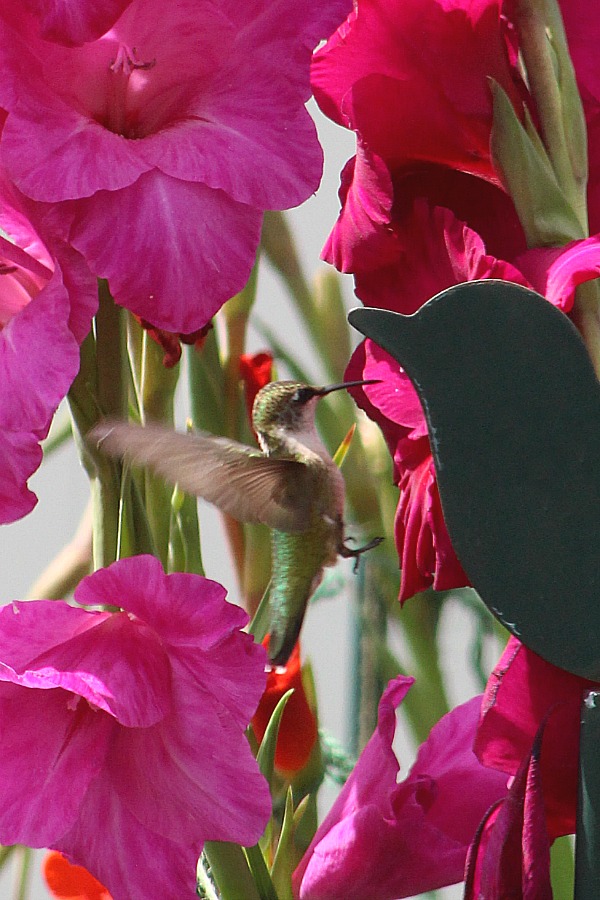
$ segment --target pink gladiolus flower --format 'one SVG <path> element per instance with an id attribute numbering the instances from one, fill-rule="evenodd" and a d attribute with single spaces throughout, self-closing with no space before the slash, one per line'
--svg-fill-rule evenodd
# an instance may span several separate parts
<path id="1" fill-rule="evenodd" d="M 414 680 L 401 676 L 389 683 L 380 703 L 377 728 L 330 812 L 318 830 L 293 878 L 295 896 L 303 900 L 364 900 L 395 900 L 462 880 L 467 849 L 487 808 L 506 794 L 506 778 L 478 763 L 471 747 L 482 698 L 474 698 L 443 717 L 420 748 L 416 762 L 403 782 L 396 782 L 399 765 L 392 749 L 396 721 L 395 712 Z"/>
<path id="2" fill-rule="evenodd" d="M 131 0 L 102 0 L 102 2 L 70 2 L 66 3 L 62 0 L 24 0 L 23 5 L 29 8 L 38 17 L 41 36 L 47 40 L 72 45 L 82 44 L 100 37 L 118 18 Z"/>
<path id="3" fill-rule="evenodd" d="M 485 817 L 470 849 L 466 872 L 465 900 L 505 900 L 510 897 L 525 900 L 552 900 L 553 896 L 550 877 L 550 842 L 545 821 L 540 764 L 541 745 L 545 721 L 538 730 L 531 750 L 524 758 L 504 800 L 500 801 Z"/>
<path id="4" fill-rule="evenodd" d="M 253 262 L 264 209 L 283 209 L 303 202 L 318 186 L 323 161 L 314 125 L 304 105 L 309 97 L 309 67 L 312 48 L 349 12 L 350 0 L 250 3 L 227 0 L 132 0 L 108 32 L 80 47 L 66 47 L 40 38 L 38 16 L 24 12 L 21 4 L 5 4 L 0 15 L 0 103 L 8 112 L 0 152 L 11 177 L 25 195 L 52 205 L 55 228 L 85 257 L 94 274 L 108 279 L 115 300 L 154 325 L 170 332 L 190 333 L 205 325 L 216 310 L 245 284 Z M 51 0 L 34 4 L 39 15 Z"/>
<path id="5" fill-rule="evenodd" d="M 155 557 L 127 558 L 82 580 L 74 596 L 80 604 L 122 606 L 123 613 L 96 612 L 46 600 L 16 604 L 0 609 L 0 789 L 4 800 L 0 812 L 0 841 L 57 849 L 93 874 L 117 900 L 146 900 L 149 891 L 156 897 L 194 896 L 196 859 L 205 840 L 232 841 L 250 845 L 258 840 L 272 810 L 268 790 L 243 734 L 265 687 L 265 651 L 240 630 L 248 618 L 240 608 L 226 602 L 222 586 L 199 576 L 184 574 L 165 575 Z"/>
<path id="6" fill-rule="evenodd" d="M 80 255 L 62 242 L 49 237 L 38 222 L 40 210 L 15 190 L 0 170 L 0 227 L 15 240 L 14 244 L 0 237 L 0 405 L 0 524 L 11 522 L 29 513 L 38 500 L 27 486 L 27 480 L 41 463 L 42 451 L 39 442 L 46 437 L 53 415 L 69 388 L 79 368 L 79 343 L 86 335 L 97 304 L 96 283 Z"/>

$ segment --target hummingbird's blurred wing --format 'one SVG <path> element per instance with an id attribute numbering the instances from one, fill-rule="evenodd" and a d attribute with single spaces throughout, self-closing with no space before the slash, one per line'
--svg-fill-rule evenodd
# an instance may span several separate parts
<path id="1" fill-rule="evenodd" d="M 273 529 L 288 532 L 300 532 L 308 528 L 310 521 L 310 474 L 307 466 L 293 460 L 266 457 L 259 451 L 235 441 L 201 432 L 186 434 L 177 433 L 159 425 L 140 426 L 124 422 L 106 421 L 96 426 L 88 435 L 88 439 L 98 444 L 99 448 L 110 456 L 121 457 L 135 465 L 146 466 L 172 484 L 215 505 L 222 511 L 243 522 L 263 523 Z"/>

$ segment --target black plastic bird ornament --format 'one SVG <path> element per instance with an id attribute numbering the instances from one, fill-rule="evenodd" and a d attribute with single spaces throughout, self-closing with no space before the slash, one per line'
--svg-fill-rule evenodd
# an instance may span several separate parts
<path id="1" fill-rule="evenodd" d="M 472 583 L 492 613 L 521 641 L 548 661 L 572 673 L 600 682 L 600 387 L 582 339 L 567 317 L 536 293 L 508 282 L 488 280 L 458 285 L 437 295 L 409 318 L 389 311 L 365 308 L 350 312 L 351 324 L 379 344 L 401 364 L 415 386 L 425 411 L 444 516 L 452 543 Z M 582 690 L 575 880 L 575 900 L 598 900 L 600 879 L 600 689 Z"/>
<path id="2" fill-rule="evenodd" d="M 380 345 L 400 363 L 415 386 L 425 411 L 445 521 L 455 550 L 474 587 L 493 614 L 516 636 L 547 660 L 577 675 L 600 681 L 600 388 L 582 338 L 567 317 L 535 292 L 507 282 L 489 280 L 458 285 L 438 294 L 411 317 L 370 307 L 351 311 L 350 324 Z"/>

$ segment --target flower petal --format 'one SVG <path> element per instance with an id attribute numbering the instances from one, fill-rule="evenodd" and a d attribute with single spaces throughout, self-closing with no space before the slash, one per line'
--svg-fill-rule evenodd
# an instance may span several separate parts
<path id="1" fill-rule="evenodd" d="M 502 656 L 489 679 L 482 706 L 482 716 L 473 748 L 483 763 L 513 775 L 517 772 L 522 760 L 528 753 L 541 722 L 553 710 L 545 728 L 541 761 L 548 828 L 551 838 L 575 832 L 578 767 L 580 705 L 584 689 L 593 684 L 550 664 L 511 637 Z"/>
<path id="2" fill-rule="evenodd" d="M 70 241 L 84 256 L 97 276 L 108 278 L 115 300 L 152 324 L 169 331 L 189 333 L 205 325 L 223 303 L 243 287 L 250 273 L 259 239 L 262 215 L 258 210 L 232 200 L 225 194 L 202 185 L 179 181 L 157 172 L 150 172 L 126 189 L 116 192 L 100 191 L 88 200 L 73 204 Z M 131 221 L 139 222 L 139 228 L 131 229 Z M 106 228 L 106 221 L 111 221 L 110 232 Z"/>
<path id="3" fill-rule="evenodd" d="M 63 690 L 38 691 L 3 683 L 0 687 L 0 729 L 2 736 L 2 763 L 0 767 L 0 790 L 4 799 L 0 810 L 0 832 L 4 844 L 21 843 L 35 847 L 45 847 L 59 839 L 76 820 L 87 788 L 103 767 L 114 721 L 104 714 L 92 711 L 83 700 L 73 702 L 73 695 Z"/>

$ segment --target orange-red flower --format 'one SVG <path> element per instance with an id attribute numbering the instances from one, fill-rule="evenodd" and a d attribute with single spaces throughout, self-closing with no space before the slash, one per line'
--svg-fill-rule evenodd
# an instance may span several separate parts
<path id="1" fill-rule="evenodd" d="M 50 851 L 45 858 L 42 865 L 43 876 L 52 895 L 57 900 L 112 900 L 110 893 L 103 885 L 82 866 L 71 864 L 64 855 L 56 851 Z"/>
<path id="2" fill-rule="evenodd" d="M 239 372 L 244 388 L 244 399 L 249 420 L 252 421 L 252 411 L 255 398 L 260 389 L 270 382 L 273 376 L 273 355 L 266 351 L 253 354 L 242 354 L 239 359 Z"/>
<path id="3" fill-rule="evenodd" d="M 300 658 L 299 644 L 296 645 L 285 667 L 273 667 L 268 671 L 266 688 L 252 722 L 253 729 L 257 739 L 261 741 L 277 704 L 283 695 L 293 687 L 294 691 L 288 701 L 281 720 L 275 755 L 275 766 L 284 775 L 293 775 L 302 769 L 308 761 L 317 739 L 317 723 L 315 715 L 309 704 L 303 685 Z M 269 635 L 262 643 L 268 648 Z"/>

